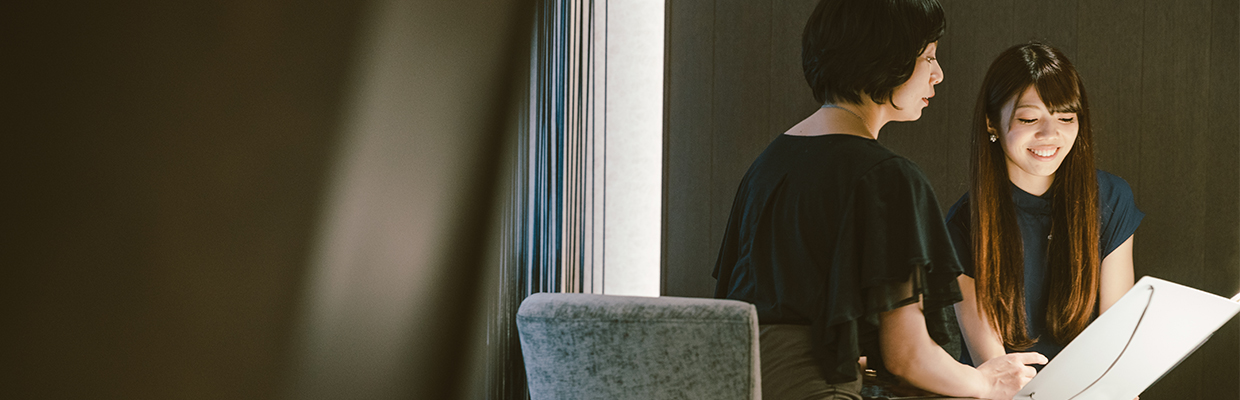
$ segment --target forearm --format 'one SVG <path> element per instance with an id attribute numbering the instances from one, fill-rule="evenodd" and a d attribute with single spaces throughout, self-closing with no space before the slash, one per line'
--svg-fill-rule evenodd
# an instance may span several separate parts
<path id="1" fill-rule="evenodd" d="M 974 280 L 962 274 L 958 280 L 964 300 L 955 305 L 956 314 L 967 346 L 974 365 L 980 365 L 991 359 L 1002 356 L 1006 353 L 1002 340 L 993 328 L 985 315 L 979 310 L 975 295 Z"/>
<path id="2" fill-rule="evenodd" d="M 990 360 L 1005 355 L 1006 351 L 1000 339 L 993 329 L 988 326 L 986 321 L 965 321 L 964 313 L 970 312 L 957 305 L 957 316 L 962 328 L 961 333 L 967 346 L 967 350 L 974 365 L 980 365 Z"/>
<path id="3" fill-rule="evenodd" d="M 924 318 L 916 305 L 909 305 L 883 314 L 880 338 L 886 366 L 888 370 L 914 386 L 940 394 L 961 397 L 983 397 L 988 390 L 986 378 L 975 369 L 959 363 L 949 355 L 931 339 L 925 327 Z"/>
<path id="4" fill-rule="evenodd" d="M 907 361 L 907 369 L 894 373 L 912 385 L 929 391 L 948 396 L 957 397 L 984 397 L 989 390 L 985 377 L 976 369 L 958 362 L 931 341 L 928 346 L 923 344 Z"/>

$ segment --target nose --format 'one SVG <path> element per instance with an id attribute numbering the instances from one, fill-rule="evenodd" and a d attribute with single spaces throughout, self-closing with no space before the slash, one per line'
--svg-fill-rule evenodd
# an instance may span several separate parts
<path id="1" fill-rule="evenodd" d="M 1041 123 L 1036 135 L 1039 138 L 1043 138 L 1052 137 L 1060 134 L 1059 128 L 1056 124 L 1052 123 Z"/>
<path id="2" fill-rule="evenodd" d="M 936 85 L 940 83 L 944 80 L 944 74 L 942 68 L 937 62 L 933 63 L 934 67 L 931 74 L 931 79 L 932 85 Z"/>

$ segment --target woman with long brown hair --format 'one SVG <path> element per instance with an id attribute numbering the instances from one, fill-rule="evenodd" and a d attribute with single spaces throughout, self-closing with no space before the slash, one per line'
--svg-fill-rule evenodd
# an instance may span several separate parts
<path id="1" fill-rule="evenodd" d="M 1045 363 L 1045 357 L 1029 353 L 1002 355 L 974 369 L 961 364 L 939 345 L 949 343 L 956 322 L 947 308 L 961 299 L 957 283 L 960 267 L 931 186 L 917 166 L 878 143 L 879 130 L 890 121 L 916 121 L 935 95 L 934 88 L 944 77 L 935 55 L 947 23 L 937 0 L 822 0 L 807 22 L 802 39 L 802 63 L 806 80 L 822 107 L 771 141 L 751 166 L 739 184 L 713 276 L 717 279 L 715 297 L 746 301 L 757 306 L 763 399 L 861 399 L 862 375 L 860 359 L 866 357 L 866 367 L 896 376 L 919 388 L 951 396 L 1008 399 L 1036 373 L 1028 364 Z"/>
<path id="2" fill-rule="evenodd" d="M 965 272 L 959 279 L 964 300 L 955 306 L 968 352 L 966 361 L 979 364 L 1012 351 L 1034 351 L 1052 358 L 1099 314 L 1108 310 L 1133 284 L 1132 238 L 1144 214 L 1136 207 L 1130 187 L 1123 179 L 1095 168 L 1090 113 L 1084 85 L 1072 64 L 1059 50 L 1038 42 L 1009 47 L 992 63 L 984 79 L 972 125 L 971 188 L 949 211 L 948 228 Z"/>

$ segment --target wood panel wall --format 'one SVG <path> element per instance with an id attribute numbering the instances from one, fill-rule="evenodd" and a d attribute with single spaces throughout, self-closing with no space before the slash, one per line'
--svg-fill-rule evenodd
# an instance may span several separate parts
<path id="1" fill-rule="evenodd" d="M 1098 166 L 1129 181 L 1146 216 L 1135 240 L 1135 274 L 1156 276 L 1229 297 L 1240 289 L 1240 62 L 1240 0 L 942 0 L 949 26 L 938 53 L 946 78 L 920 122 L 890 124 L 881 131 L 880 142 L 917 163 L 932 181 L 944 210 L 966 191 L 968 142 L 966 132 L 982 77 L 992 58 L 1011 45 L 1037 38 L 1061 49 L 1075 63 L 1086 84 L 1092 106 Z M 743 172 L 771 139 L 817 109 L 800 70 L 800 34 L 816 0 L 698 0 L 668 2 L 666 86 L 663 294 L 673 296 L 710 297 L 715 283 L 710 277 L 735 191 Z M 1142 396 L 1148 399 L 1240 399 L 1240 322 L 1233 320 L 1201 349 Z"/>

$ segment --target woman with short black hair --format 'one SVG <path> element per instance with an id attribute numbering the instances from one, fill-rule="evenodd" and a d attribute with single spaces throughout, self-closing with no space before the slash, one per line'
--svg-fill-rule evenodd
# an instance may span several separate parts
<path id="1" fill-rule="evenodd" d="M 938 345 L 951 342 L 954 322 L 946 308 L 962 299 L 956 280 L 961 271 L 931 185 L 915 164 L 877 143 L 878 132 L 888 121 L 917 121 L 944 75 L 934 56 L 945 27 L 941 6 L 934 0 L 821 0 L 804 30 L 802 55 L 805 78 L 823 107 L 773 140 L 749 168 L 738 189 L 715 270 L 716 296 L 755 303 L 759 317 L 763 398 L 770 399 L 860 399 L 862 356 L 870 368 L 896 375 L 915 386 L 944 395 L 1008 399 L 1036 373 L 1027 364 L 1045 362 L 1045 358 L 1032 352 L 999 356 L 976 369 L 959 363 Z"/>

